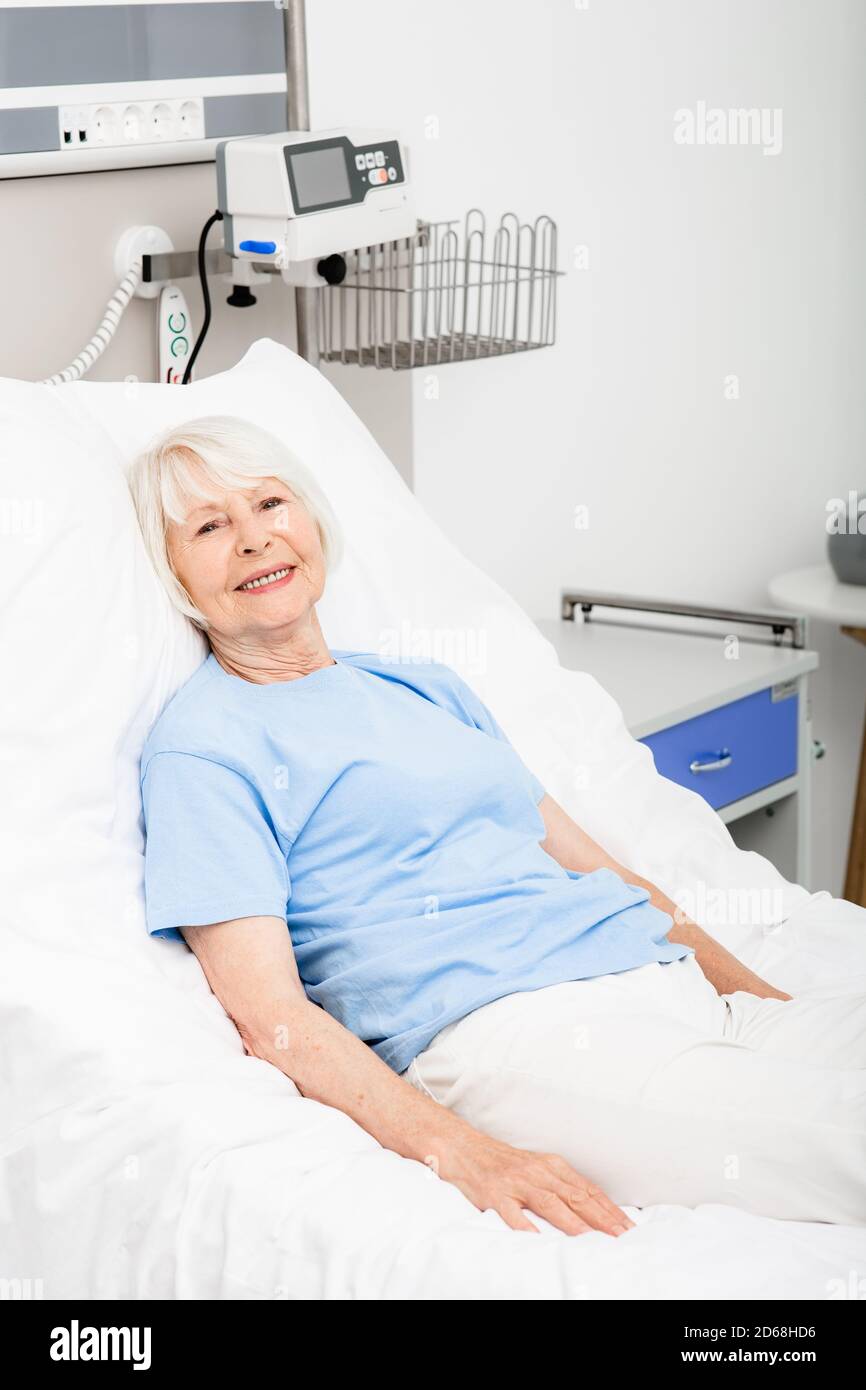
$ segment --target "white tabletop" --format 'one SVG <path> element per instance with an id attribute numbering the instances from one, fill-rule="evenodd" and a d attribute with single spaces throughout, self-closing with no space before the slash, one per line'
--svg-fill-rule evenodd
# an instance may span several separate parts
<path id="1" fill-rule="evenodd" d="M 774 577 L 769 584 L 769 593 L 773 603 L 783 608 L 845 626 L 866 627 L 866 585 L 840 584 L 829 564 L 820 564 L 788 572 Z"/>
<path id="2" fill-rule="evenodd" d="M 725 657 L 725 629 L 686 631 L 614 618 L 581 622 L 576 614 L 576 621 L 557 619 L 535 620 L 542 634 L 553 643 L 563 667 L 590 673 L 617 700 L 632 736 L 640 738 L 768 687 L 811 671 L 818 666 L 818 655 L 811 650 L 766 642 L 747 636 L 740 637 L 737 659 Z"/>

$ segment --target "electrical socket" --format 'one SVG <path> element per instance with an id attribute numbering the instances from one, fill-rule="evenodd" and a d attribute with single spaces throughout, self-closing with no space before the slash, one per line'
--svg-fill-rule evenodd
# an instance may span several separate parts
<path id="1" fill-rule="evenodd" d="M 175 250 L 173 242 L 165 230 L 157 226 L 130 226 L 123 232 L 116 245 L 114 256 L 114 266 L 116 275 L 119 281 L 127 274 L 135 260 L 145 254 L 158 254 Z M 147 299 L 153 299 L 157 297 L 166 281 L 152 281 L 148 283 L 140 282 L 135 292 L 136 297 Z"/>
<path id="2" fill-rule="evenodd" d="M 79 149 L 90 146 L 101 148 L 164 143 L 205 138 L 203 102 L 202 97 L 94 103 L 89 105 L 61 106 L 58 110 L 61 149 Z"/>

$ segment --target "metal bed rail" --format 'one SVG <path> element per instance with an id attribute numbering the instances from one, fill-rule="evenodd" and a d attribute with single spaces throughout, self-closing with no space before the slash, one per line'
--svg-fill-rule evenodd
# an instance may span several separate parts
<path id="1" fill-rule="evenodd" d="M 640 611 L 682 617 L 716 620 L 771 628 L 775 643 L 780 646 L 785 633 L 790 633 L 792 647 L 805 648 L 807 637 L 807 619 L 800 615 L 762 610 L 751 610 L 630 597 L 624 595 L 587 591 L 563 590 L 561 597 L 561 615 L 563 619 L 574 621 L 575 609 L 580 608 L 585 620 L 589 622 L 594 607 L 602 607 L 632 611 Z"/>

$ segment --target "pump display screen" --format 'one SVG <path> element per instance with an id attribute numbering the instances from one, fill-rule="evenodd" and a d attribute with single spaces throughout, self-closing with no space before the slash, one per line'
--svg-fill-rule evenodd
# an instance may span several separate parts
<path id="1" fill-rule="evenodd" d="M 298 201 L 298 211 L 313 207 L 351 200 L 352 194 L 344 149 L 341 145 L 289 155 Z"/>

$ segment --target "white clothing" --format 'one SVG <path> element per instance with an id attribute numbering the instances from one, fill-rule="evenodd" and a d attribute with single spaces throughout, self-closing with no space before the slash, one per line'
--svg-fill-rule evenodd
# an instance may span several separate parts
<path id="1" fill-rule="evenodd" d="M 786 1219 L 866 1224 L 866 993 L 847 994 L 826 985 L 783 1002 L 740 992 L 719 996 L 692 955 L 682 959 L 506 995 L 443 1028 L 403 1074 L 405 1079 L 482 1130 L 517 1147 L 560 1154 L 619 1205 L 727 1203 L 758 1214 Z"/>

